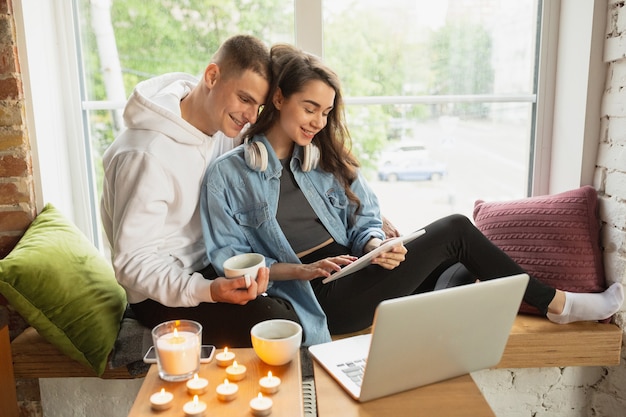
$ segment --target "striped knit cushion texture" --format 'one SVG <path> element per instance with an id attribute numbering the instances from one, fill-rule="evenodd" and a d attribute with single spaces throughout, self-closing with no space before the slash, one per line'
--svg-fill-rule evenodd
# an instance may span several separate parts
<path id="1" fill-rule="evenodd" d="M 600 242 L 600 229 L 601 225 L 598 213 L 598 200 L 596 190 L 590 186 L 583 187 L 553 195 L 532 197 L 513 201 L 501 202 L 487 202 L 480 200 L 475 202 L 473 215 L 476 226 L 496 245 L 504 251 L 532 276 L 558 289 L 574 292 L 602 292 L 606 286 Z M 520 313 L 539 314 L 537 309 L 522 302 Z"/>

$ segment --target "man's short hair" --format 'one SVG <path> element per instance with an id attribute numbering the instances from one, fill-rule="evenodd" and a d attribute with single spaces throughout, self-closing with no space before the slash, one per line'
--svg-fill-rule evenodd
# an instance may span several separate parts
<path id="1" fill-rule="evenodd" d="M 239 76 L 246 70 L 250 70 L 260 75 L 269 82 L 271 73 L 270 66 L 270 62 L 269 49 L 262 41 L 251 35 L 235 35 L 224 42 L 213 56 L 211 62 L 217 64 L 224 77 Z"/>

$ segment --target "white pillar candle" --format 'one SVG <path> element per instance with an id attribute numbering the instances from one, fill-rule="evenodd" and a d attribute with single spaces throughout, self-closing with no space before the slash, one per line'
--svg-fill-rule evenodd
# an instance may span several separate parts
<path id="1" fill-rule="evenodd" d="M 216 391 L 218 399 L 225 402 L 234 400 L 236 398 L 238 391 L 238 385 L 234 383 L 229 383 L 228 379 L 224 379 L 223 383 L 217 386 Z"/>
<path id="2" fill-rule="evenodd" d="M 196 334 L 184 331 L 179 332 L 175 328 L 173 332 L 164 334 L 157 339 L 156 347 L 158 350 L 158 356 L 161 368 L 166 373 L 170 375 L 183 375 L 197 370 L 199 363 L 200 342 Z"/>
<path id="3" fill-rule="evenodd" d="M 217 354 L 216 355 L 216 361 L 217 365 L 222 367 L 226 367 L 230 366 L 233 362 L 235 358 L 235 354 L 233 352 L 229 351 L 227 347 L 225 347 L 223 351 Z"/>
<path id="4" fill-rule="evenodd" d="M 204 378 L 200 378 L 196 372 L 193 378 L 187 381 L 186 385 L 188 393 L 192 395 L 201 395 L 205 393 L 207 389 L 209 384 L 208 380 Z"/>
<path id="5" fill-rule="evenodd" d="M 279 377 L 273 376 L 271 371 L 269 371 L 267 376 L 261 378 L 259 381 L 260 388 L 262 393 L 269 394 L 273 394 L 277 392 L 279 388 L 281 381 Z"/>
<path id="6" fill-rule="evenodd" d="M 273 402 L 270 398 L 262 396 L 260 392 L 257 397 L 253 398 L 249 403 L 251 411 L 254 416 L 261 417 L 271 414 Z"/>
<path id="7" fill-rule="evenodd" d="M 183 410 L 186 417 L 199 417 L 204 416 L 207 409 L 207 405 L 203 402 L 198 400 L 198 396 L 195 395 L 192 402 L 191 400 L 183 405 Z"/>
<path id="8" fill-rule="evenodd" d="M 234 361 L 232 365 L 226 368 L 226 373 L 229 380 L 235 382 L 241 380 L 245 377 L 246 373 L 246 367 L 243 365 L 237 363 L 237 361 Z"/>
<path id="9" fill-rule="evenodd" d="M 157 411 L 166 410 L 172 406 L 173 398 L 173 394 L 166 391 L 163 387 L 160 391 L 155 393 L 150 396 L 150 400 L 151 408 Z"/>

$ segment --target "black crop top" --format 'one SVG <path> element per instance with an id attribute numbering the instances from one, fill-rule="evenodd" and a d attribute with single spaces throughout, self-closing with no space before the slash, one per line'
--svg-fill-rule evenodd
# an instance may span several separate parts
<path id="1" fill-rule="evenodd" d="M 277 220 L 282 230 L 295 253 L 301 252 L 317 246 L 331 238 L 331 236 L 321 222 L 296 182 L 289 166 L 290 157 L 281 161 L 283 168 L 282 175 L 280 179 L 280 193 L 277 214 Z"/>

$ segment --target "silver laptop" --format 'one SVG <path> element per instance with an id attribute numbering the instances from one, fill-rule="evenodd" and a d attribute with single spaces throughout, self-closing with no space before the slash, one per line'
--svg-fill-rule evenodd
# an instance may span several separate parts
<path id="1" fill-rule="evenodd" d="M 363 402 L 433 383 L 497 365 L 502 355 L 529 279 L 528 275 L 521 274 L 492 280 L 384 301 L 377 307 L 371 334 L 355 336 L 309 347 L 311 354 L 337 381 L 354 399 Z"/>

